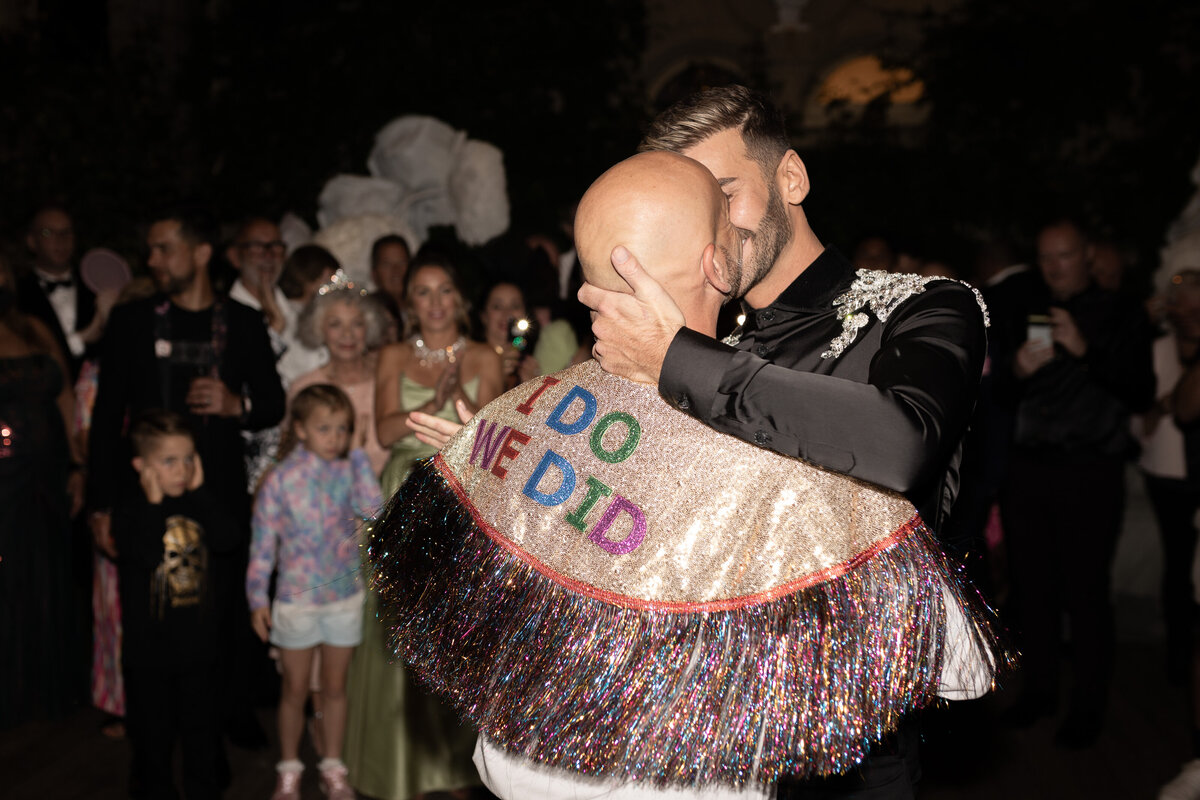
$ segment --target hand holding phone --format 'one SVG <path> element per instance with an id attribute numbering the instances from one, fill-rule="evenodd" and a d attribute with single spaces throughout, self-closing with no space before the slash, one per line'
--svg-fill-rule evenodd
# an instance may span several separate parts
<path id="1" fill-rule="evenodd" d="M 1027 341 L 1039 344 L 1047 347 L 1052 346 L 1052 325 L 1049 315 L 1031 314 L 1027 320 Z"/>

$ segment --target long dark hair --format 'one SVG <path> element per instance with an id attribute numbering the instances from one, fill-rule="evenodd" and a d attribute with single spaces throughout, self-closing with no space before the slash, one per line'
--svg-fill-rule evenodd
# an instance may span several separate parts
<path id="1" fill-rule="evenodd" d="M 406 339 L 419 332 L 419 322 L 412 307 L 412 294 L 411 287 L 415 277 L 421 269 L 430 268 L 440 269 L 447 275 L 459 298 L 459 306 L 454 315 L 460 335 L 470 334 L 471 323 L 470 304 L 464 291 L 457 269 L 449 259 L 439 254 L 431 254 L 427 256 L 418 255 L 410 264 L 405 283 L 404 316 L 404 329 L 401 337 Z"/>

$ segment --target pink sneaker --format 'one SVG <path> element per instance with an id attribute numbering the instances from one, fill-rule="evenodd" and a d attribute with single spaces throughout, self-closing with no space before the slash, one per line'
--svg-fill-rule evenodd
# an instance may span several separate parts
<path id="1" fill-rule="evenodd" d="M 356 800 L 357 796 L 347 781 L 348 768 L 339 761 L 328 765 L 324 759 L 322 763 L 327 765 L 319 767 L 320 775 L 319 784 L 322 791 L 331 800 Z"/>
<path id="2" fill-rule="evenodd" d="M 300 800 L 300 785 L 303 768 L 297 761 L 294 765 L 287 762 L 281 762 L 277 767 L 277 783 L 270 800 Z"/>

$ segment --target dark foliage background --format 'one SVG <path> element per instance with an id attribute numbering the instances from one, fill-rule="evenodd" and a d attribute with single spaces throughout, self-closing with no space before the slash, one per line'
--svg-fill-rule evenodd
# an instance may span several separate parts
<path id="1" fill-rule="evenodd" d="M 551 225 L 558 207 L 574 199 L 601 170 L 631 152 L 650 113 L 636 67 L 644 42 L 642 0 L 601 0 L 590 4 L 464 0 L 451 4 L 383 3 L 366 0 L 199 3 L 182 41 L 162 41 L 157 30 L 118 54 L 107 52 L 104 5 L 48 0 L 35 30 L 0 42 L 0 177 L 0 234 L 18 254 L 20 234 L 32 209 L 48 199 L 64 199 L 76 214 L 81 248 L 104 243 L 136 256 L 140 249 L 138 226 L 168 197 L 206 200 L 221 219 L 293 210 L 311 221 L 323 182 L 338 172 L 363 173 L 375 131 L 406 112 L 433 115 L 504 150 L 516 228 Z M 883 124 L 886 100 L 802 151 L 814 184 L 807 211 L 819 235 L 845 249 L 871 231 L 899 236 L 927 254 L 966 266 L 979 239 L 1000 231 L 1027 247 L 1040 219 L 1067 210 L 1139 250 L 1143 274 L 1151 272 L 1165 229 L 1194 190 L 1187 177 L 1200 151 L 1200 4 L 1150 0 L 1131 6 L 1072 0 L 965 0 L 952 15 L 922 17 L 927 44 L 909 65 L 925 81 L 929 120 L 921 131 L 899 132 Z M 164 47 L 186 54 L 177 60 L 161 57 Z"/>
<path id="2" fill-rule="evenodd" d="M 1135 249 L 1141 257 L 1137 268 L 1143 279 L 1154 270 L 1166 228 L 1196 190 L 1188 177 L 1200 154 L 1200 4 L 1150 0 L 1133 5 L 1070 0 L 965 0 L 952 15 L 925 18 L 926 43 L 915 62 L 902 62 L 924 80 L 930 113 L 925 130 L 915 143 L 897 141 L 895 134 L 879 125 L 883 109 L 869 109 L 860 122 L 839 132 L 835 143 L 806 154 L 814 186 L 810 214 L 818 231 L 847 246 L 871 231 L 898 232 L 931 253 L 968 265 L 977 242 L 987 235 L 1004 234 L 1031 257 L 1032 237 L 1041 221 L 1066 212 Z"/>
<path id="3" fill-rule="evenodd" d="M 224 6 L 216 19 L 197 16 L 187 28 L 186 56 L 174 72 L 155 54 L 164 44 L 152 39 L 117 55 L 106 52 L 102 10 L 89 21 L 67 6 L 42 22 L 40 35 L 16 37 L 0 45 L 0 73 L 6 76 L 2 110 L 0 223 L 9 242 L 20 235 L 31 212 L 45 200 L 65 200 L 76 215 L 81 247 L 102 243 L 136 253 L 140 246 L 136 228 L 166 199 L 205 201 L 225 221 L 252 213 L 275 215 L 292 210 L 314 223 L 316 199 L 326 179 L 339 172 L 364 173 L 375 133 L 392 118 L 408 113 L 432 115 L 504 150 L 515 226 L 552 224 L 556 207 L 577 197 L 595 176 L 635 147 L 645 112 L 635 74 L 643 39 L 641 0 L 601 0 L 589 4 L 584 17 L 574 3 L 496 3 L 473 0 L 434 4 L 299 0 L 283 4 L 241 0 Z"/>

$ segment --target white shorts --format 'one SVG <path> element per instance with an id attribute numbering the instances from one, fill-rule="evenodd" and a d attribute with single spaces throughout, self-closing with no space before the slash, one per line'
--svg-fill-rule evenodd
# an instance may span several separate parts
<path id="1" fill-rule="evenodd" d="M 360 591 L 350 597 L 329 603 L 321 604 L 276 602 L 272 605 L 270 643 L 282 649 L 297 650 L 310 648 L 320 644 L 342 647 L 354 647 L 361 643 L 364 593 Z"/>

